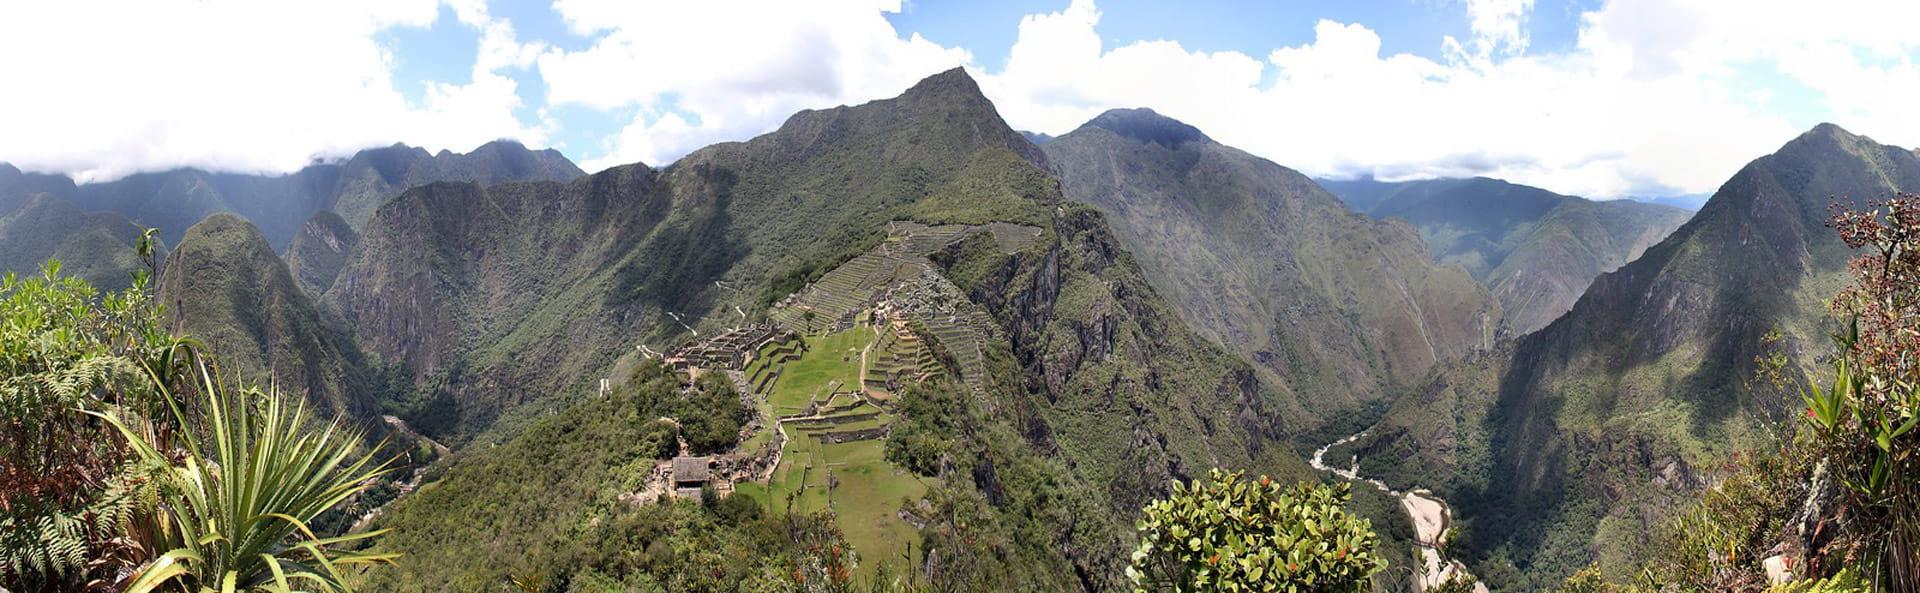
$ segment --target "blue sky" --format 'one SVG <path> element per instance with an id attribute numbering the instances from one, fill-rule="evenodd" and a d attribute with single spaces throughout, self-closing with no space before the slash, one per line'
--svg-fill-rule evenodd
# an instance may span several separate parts
<path id="1" fill-rule="evenodd" d="M 243 0 L 84 1 L 0 7 L 0 56 L 34 56 L 14 78 L 63 92 L 0 94 L 0 161 L 92 179 L 178 166 L 273 173 L 394 141 L 459 152 L 500 137 L 560 150 L 589 170 L 635 161 L 661 166 L 713 142 L 745 139 L 775 129 L 791 112 L 886 98 L 934 72 L 963 65 L 1014 127 L 1060 135 L 1107 108 L 1147 106 L 1197 126 L 1226 143 L 1316 176 L 1403 178 L 1488 175 L 1594 197 L 1707 193 L 1742 164 L 1824 120 L 1900 145 L 1920 144 L 1920 121 L 1900 97 L 1920 96 L 1920 38 L 1906 29 L 1920 11 L 1909 1 L 1670 0 L 1040 1 L 835 0 L 831 1 L 381 0 L 263 5 Z M 105 10 L 126 16 L 108 21 L 92 18 Z"/>

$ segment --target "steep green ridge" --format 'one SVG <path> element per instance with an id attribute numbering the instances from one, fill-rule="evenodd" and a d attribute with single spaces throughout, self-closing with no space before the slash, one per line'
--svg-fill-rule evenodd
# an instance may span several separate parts
<path id="1" fill-rule="evenodd" d="M 295 283 L 284 262 L 276 256 L 255 226 L 234 214 L 216 214 L 190 228 L 180 244 L 168 256 L 157 287 L 157 299 L 165 308 L 174 331 L 200 339 L 219 354 L 222 371 L 229 376 L 258 386 L 274 381 L 284 393 L 301 395 L 331 415 L 366 422 L 379 412 L 371 376 L 362 368 L 360 356 L 346 336 L 325 322 L 308 296 Z"/>
<path id="2" fill-rule="evenodd" d="M 1458 270 L 1433 264 L 1413 229 L 1398 221 L 1375 222 L 1351 211 L 1302 174 L 1213 141 L 1193 127 L 1144 109 L 1110 111 L 1043 147 L 1063 176 L 1067 196 L 1105 212 L 1122 244 L 1138 257 L 1148 279 L 1197 330 L 1255 362 L 1261 374 L 1290 389 L 1304 405 L 1287 410 L 1297 418 L 1305 408 L 1327 416 L 1382 397 L 1391 387 L 1416 381 L 1432 366 L 1489 345 L 1498 310 L 1486 291 Z"/>
<path id="3" fill-rule="evenodd" d="M 908 505 L 926 541 L 914 550 L 940 549 L 944 563 L 969 563 L 966 589 L 1112 590 L 1120 588 L 1136 510 L 1175 479 L 1190 479 L 1217 465 L 1249 468 L 1284 479 L 1313 477 L 1291 446 L 1290 401 L 1245 362 L 1192 330 L 1169 307 L 1096 209 L 1066 201 L 1042 153 L 1002 122 L 972 80 L 958 69 L 926 79 L 896 99 L 794 115 L 781 129 L 750 141 L 706 147 L 661 170 L 626 165 L 568 183 L 436 184 L 415 188 L 377 212 L 328 295 L 373 352 L 414 372 L 422 406 L 459 421 L 439 428 L 444 435 L 473 434 L 508 409 L 565 409 L 608 373 L 614 359 L 642 344 L 661 351 L 691 335 L 682 321 L 703 333 L 767 316 L 770 304 L 880 243 L 889 222 L 956 223 L 1014 222 L 1041 228 L 1040 236 L 1008 246 L 989 232 L 970 235 L 930 256 L 934 267 L 992 319 L 980 338 L 981 385 L 944 382 L 905 392 L 895 432 L 938 452 L 910 465 L 932 475 L 924 504 Z M 561 459 L 560 448 L 525 440 L 571 424 L 539 420 L 495 450 L 537 459 Z M 465 531 L 493 529 L 462 522 L 446 537 L 412 534 L 422 557 L 450 554 Z M 425 525 L 426 502 L 395 506 L 390 526 Z M 608 474 L 579 487 L 614 491 L 631 487 Z M 1375 500 L 1382 531 L 1405 519 Z M 485 495 L 465 503 L 491 509 L 518 495 Z M 491 453 L 473 453 L 448 471 L 456 476 Z M 571 523 L 572 506 L 538 514 Z M 456 488 L 452 476 L 426 492 Z"/>
<path id="4" fill-rule="evenodd" d="M 80 277 L 102 290 L 122 290 L 131 285 L 130 273 L 143 266 L 134 247 L 143 231 L 124 218 L 110 213 L 87 213 L 50 193 L 40 193 L 24 199 L 14 208 L 0 215 L 0 273 L 33 274 L 49 259 L 60 259 L 63 273 Z"/>
<path id="5" fill-rule="evenodd" d="M 1541 589 L 1600 555 L 1608 566 L 1630 566 L 1634 550 L 1669 501 L 1681 499 L 1712 479 L 1717 462 L 1732 449 L 1766 443 L 1769 426 L 1798 410 L 1798 395 L 1777 391 L 1752 378 L 1768 332 L 1780 331 L 1783 349 L 1800 365 L 1810 365 L 1826 342 L 1823 299 L 1841 283 L 1847 250 L 1824 225 L 1830 199 L 1860 202 L 1920 188 L 1920 155 L 1823 124 L 1743 168 L 1719 189 L 1698 215 L 1638 259 L 1597 279 L 1567 315 L 1513 343 L 1510 355 L 1440 372 L 1420 397 L 1404 399 L 1361 447 L 1364 463 L 1406 480 L 1437 481 L 1467 520 L 1466 548 L 1478 561 L 1475 572 L 1505 589 Z"/>
<path id="6" fill-rule="evenodd" d="M 143 225 L 159 229 L 166 244 L 178 243 L 188 227 L 215 212 L 233 212 L 256 224 L 275 249 L 284 248 L 306 221 L 320 210 L 335 210 L 352 226 L 358 227 L 380 206 L 410 186 L 437 181 L 471 181 L 485 184 L 530 180 L 569 180 L 584 174 L 555 150 L 532 151 L 513 141 L 495 141 L 462 155 L 445 151 L 435 154 L 402 145 L 361 151 L 344 162 L 315 164 L 281 176 L 212 172 L 188 168 L 132 175 L 115 181 L 74 186 L 71 180 L 59 175 L 27 175 L 8 165 L 0 164 L 0 214 L 22 192 L 48 192 L 74 201 L 83 211 L 111 211 Z"/>
<path id="7" fill-rule="evenodd" d="M 1052 189 L 1053 180 L 1029 163 L 1043 159 L 1038 150 L 1004 125 L 970 79 L 956 71 L 926 80 L 896 99 L 793 115 L 781 129 L 747 142 L 720 144 L 697 151 L 662 170 L 639 165 L 618 167 L 568 183 L 433 184 L 412 189 L 379 211 L 363 231 L 360 245 L 328 294 L 373 354 L 407 366 L 427 390 L 420 400 L 456 406 L 463 432 L 484 427 L 504 408 L 592 384 L 612 359 L 642 344 L 666 351 L 688 335 L 681 323 L 705 329 L 725 328 L 766 310 L 766 305 L 880 241 L 886 222 L 900 217 L 940 223 L 1035 219 L 1045 211 L 1025 196 Z"/>
<path id="8" fill-rule="evenodd" d="M 1504 326 L 1519 334 L 1535 331 L 1567 311 L 1595 276 L 1626 264 L 1685 222 L 1692 215 L 1681 209 L 1629 200 L 1591 201 L 1494 179 L 1477 177 L 1388 183 L 1367 179 L 1348 181 L 1321 180 L 1321 184 L 1355 209 L 1379 219 L 1397 218 L 1415 225 L 1439 262 L 1460 265 L 1497 296 L 1505 313 Z"/>
<path id="9" fill-rule="evenodd" d="M 300 286 L 307 294 L 317 296 L 322 294 L 329 288 L 346 262 L 348 255 L 359 242 L 359 234 L 338 215 L 330 211 L 321 211 L 306 222 L 288 246 L 284 257 L 291 272 Z"/>

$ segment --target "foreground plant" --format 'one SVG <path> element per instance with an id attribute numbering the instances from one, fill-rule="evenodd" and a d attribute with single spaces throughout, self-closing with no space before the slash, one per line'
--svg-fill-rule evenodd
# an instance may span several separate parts
<path id="1" fill-rule="evenodd" d="M 1878 589 L 1906 593 L 1920 591 L 1920 430 L 1920 307 L 1920 196 L 1901 194 L 1887 201 L 1870 204 L 1866 211 L 1839 211 L 1830 223 L 1849 247 L 1862 252 L 1848 266 L 1854 281 L 1831 302 L 1834 313 L 1846 320 L 1846 330 L 1835 337 L 1834 377 L 1828 388 L 1810 385 L 1805 396 L 1812 445 L 1842 487 L 1841 509 L 1848 515 L 1836 520 L 1845 529 L 1823 554 L 1812 558 L 1863 567 Z"/>
<path id="2" fill-rule="evenodd" d="M 1367 591 L 1371 576 L 1387 564 L 1376 552 L 1377 539 L 1368 521 L 1347 513 L 1344 507 L 1349 498 L 1350 484 L 1325 485 L 1314 483 L 1283 485 L 1264 477 L 1256 481 L 1242 481 L 1241 473 L 1213 470 L 1210 481 L 1176 484 L 1170 497 L 1149 504 L 1139 528 L 1143 535 L 1127 573 L 1138 591 L 1272 591 L 1341 593 Z"/>
<path id="3" fill-rule="evenodd" d="M 376 463 L 373 453 L 356 454 L 358 435 L 333 423 L 317 433 L 304 430 L 311 420 L 303 403 L 288 409 L 279 395 L 250 389 L 231 395 L 206 362 L 195 364 L 202 407 L 196 424 L 173 397 L 166 397 L 174 421 L 183 426 L 200 425 L 205 441 L 189 430 L 178 436 L 179 451 L 155 442 L 141 419 L 94 413 L 114 426 L 143 462 L 161 466 L 159 511 L 143 527 L 158 556 L 140 568 L 126 585 L 130 593 L 154 591 L 349 591 L 341 567 L 392 562 L 396 554 L 348 550 L 346 546 L 380 535 L 383 531 L 320 538 L 308 526 L 317 516 L 369 487 L 372 481 L 388 471 L 388 463 Z"/>

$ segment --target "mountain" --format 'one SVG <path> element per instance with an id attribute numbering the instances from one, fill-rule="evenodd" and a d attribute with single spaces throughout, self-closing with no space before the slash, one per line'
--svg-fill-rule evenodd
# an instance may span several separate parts
<path id="1" fill-rule="evenodd" d="M 338 166 L 338 182 L 328 209 L 338 213 L 348 224 L 356 229 L 362 227 L 378 208 L 409 187 L 439 181 L 467 181 L 488 185 L 510 181 L 567 181 L 584 175 L 583 171 L 554 149 L 532 151 L 513 141 L 494 141 L 463 154 L 441 151 L 432 155 L 423 149 L 399 144 L 389 147 L 361 151 Z"/>
<path id="2" fill-rule="evenodd" d="M 48 258 L 61 260 L 63 274 L 81 277 L 100 290 L 120 290 L 132 285 L 131 273 L 143 267 L 135 247 L 142 234 L 142 230 L 122 217 L 109 213 L 88 213 L 49 193 L 37 193 L 20 201 L 0 216 L 0 273 L 37 274 Z"/>
<path id="3" fill-rule="evenodd" d="M 1565 316 L 1511 344 L 1511 352 L 1440 373 L 1418 396 L 1405 399 L 1357 447 L 1368 470 L 1439 486 L 1464 511 L 1465 549 L 1479 560 L 1475 571 L 1502 589 L 1539 590 L 1599 557 L 1605 566 L 1630 566 L 1629 557 L 1670 502 L 1686 498 L 1716 475 L 1714 467 L 1732 451 L 1769 443 L 1770 425 L 1796 415 L 1800 396 L 1754 378 L 1770 332 L 1779 332 L 1779 349 L 1805 370 L 1811 366 L 1833 330 L 1822 301 L 1843 285 L 1849 251 L 1824 224 L 1831 199 L 1854 204 L 1920 188 L 1920 155 L 1823 124 L 1747 165 L 1720 187 L 1697 215 L 1635 261 L 1599 277 Z"/>
<path id="4" fill-rule="evenodd" d="M 192 226 L 166 260 L 155 296 L 164 307 L 175 332 L 200 338 L 217 354 L 223 373 L 255 385 L 277 384 L 284 393 L 302 395 L 329 415 L 364 422 L 374 418 L 380 409 L 373 382 L 348 336 L 328 324 L 256 227 L 236 215 L 219 213 Z"/>
<path id="5" fill-rule="evenodd" d="M 1432 366 L 1489 345 L 1498 309 L 1486 291 L 1457 269 L 1435 265 L 1412 227 L 1397 221 L 1374 221 L 1353 212 L 1306 176 L 1212 140 L 1196 128 L 1145 109 L 1111 110 L 1042 147 L 1062 176 L 1067 196 L 1104 212 L 1121 244 L 1136 256 L 1151 283 L 1192 326 L 1217 343 L 1229 345 L 1302 400 L 1293 415 L 1329 417 L 1385 395 L 1390 387 L 1417 382 Z"/>
<path id="6" fill-rule="evenodd" d="M 1466 178 L 1387 183 L 1369 179 L 1319 182 L 1351 206 L 1375 218 L 1404 220 L 1415 226 L 1440 262 L 1461 265 L 1498 298 L 1505 313 L 1504 325 L 1517 334 L 1535 331 L 1567 311 L 1595 276 L 1623 265 L 1672 232 L 1691 216 L 1685 210 L 1626 200 L 1592 201 L 1489 178 Z"/>
<path id="7" fill-rule="evenodd" d="M 289 245 L 284 256 L 287 266 L 304 292 L 317 297 L 331 287 L 335 278 L 345 263 L 349 254 L 359 241 L 359 235 L 344 219 L 330 211 L 321 211 L 304 223 Z"/>
<path id="8" fill-rule="evenodd" d="M 1626 198 L 1635 201 L 1674 207 L 1689 211 L 1696 212 L 1702 208 L 1710 196 L 1709 194 L 1679 194 L 1681 195 L 1657 196 L 1633 196 Z"/>
<path id="9" fill-rule="evenodd" d="M 325 298 L 348 320 L 370 352 L 414 377 L 415 426 L 460 441 L 525 428 L 496 447 L 468 447 L 446 475 L 465 475 L 464 467 L 579 454 L 560 433 L 574 426 L 541 419 L 573 417 L 603 379 L 620 380 L 615 362 L 764 318 L 812 329 L 817 321 L 792 312 L 790 295 L 851 290 L 843 280 L 874 277 L 876 262 L 907 261 L 912 274 L 887 286 L 939 301 L 938 358 L 960 369 L 956 376 L 906 391 L 902 421 L 944 450 L 923 472 L 924 498 L 879 501 L 883 515 L 930 522 L 911 531 L 947 558 L 965 559 L 977 589 L 1113 590 L 1120 587 L 1139 505 L 1218 464 L 1290 479 L 1312 475 L 1290 445 L 1289 400 L 1248 364 L 1191 329 L 1160 294 L 1100 211 L 1066 199 L 1045 153 L 1009 128 L 962 69 L 924 79 L 896 98 L 796 114 L 777 130 L 751 140 L 706 147 L 664 168 L 624 165 L 565 183 L 434 183 L 410 189 L 374 215 Z M 510 504 L 511 487 L 456 504 L 430 485 L 416 504 L 403 499 L 385 524 L 473 526 L 442 534 L 396 533 L 391 540 L 412 558 L 454 558 L 467 542 L 486 541 L 485 515 Z M 580 485 L 595 505 L 612 505 L 654 461 L 637 470 L 593 474 L 607 481 Z M 481 569 L 422 565 L 426 590 L 443 583 L 490 582 Z M 578 506 L 541 510 L 534 520 L 597 521 Z M 512 561 L 518 551 L 484 546 L 466 566 Z M 947 225 L 945 239 L 915 239 L 919 225 Z M 1383 498 L 1371 501 L 1384 531 L 1395 516 Z M 836 299 L 863 302 L 874 294 L 834 292 L 816 311 Z M 868 548 L 868 559 L 895 558 L 902 550 Z M 820 323 L 859 320 L 850 309 Z"/>
<path id="10" fill-rule="evenodd" d="M 4 216 L 23 205 L 36 195 L 44 193 L 59 196 L 71 196 L 74 190 L 74 185 L 71 179 L 58 175 L 25 173 L 9 164 L 0 163 L 0 216 Z"/>
<path id="11" fill-rule="evenodd" d="M 522 180 L 568 180 L 584 174 L 555 150 L 532 151 L 513 141 L 495 141 L 462 155 L 445 151 L 435 154 L 402 145 L 362 151 L 341 163 L 317 163 L 290 174 L 278 176 L 213 172 L 189 168 L 132 175 L 115 181 L 77 185 L 63 176 L 21 174 L 12 166 L 0 165 L 0 212 L 20 191 L 7 188 L 32 186 L 72 201 L 83 211 L 111 211 L 144 226 L 157 228 L 165 244 L 177 244 L 188 227 L 216 212 L 233 212 L 256 224 L 274 248 L 284 248 L 308 219 L 321 210 L 336 210 L 352 227 L 364 223 L 378 207 L 410 186 L 432 182 L 454 180 L 487 183 Z"/>

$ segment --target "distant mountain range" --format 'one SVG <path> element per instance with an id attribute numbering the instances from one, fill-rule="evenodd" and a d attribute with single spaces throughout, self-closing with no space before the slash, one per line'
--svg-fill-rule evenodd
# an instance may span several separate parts
<path id="1" fill-rule="evenodd" d="M 442 151 L 437 154 L 403 145 L 363 150 L 343 162 L 312 165 L 287 175 L 260 175 L 212 172 L 192 168 L 137 174 L 109 182 L 78 185 L 60 175 L 27 175 L 0 163 L 0 212 L 8 202 L 44 192 L 69 201 L 83 211 L 115 213 L 135 223 L 157 229 L 167 245 L 178 243 L 189 226 L 218 211 L 238 214 L 259 227 L 273 249 L 283 249 L 303 223 L 320 211 L 335 211 L 352 226 L 362 225 L 376 209 L 408 187 L 435 181 L 473 181 L 483 183 L 532 180 L 567 180 L 584 174 L 555 150 L 532 151 L 513 141 L 495 141 L 464 154 Z"/>
<path id="2" fill-rule="evenodd" d="M 1505 313 L 1504 325 L 1518 335 L 1537 330 L 1567 311 L 1595 277 L 1629 262 L 1685 222 L 1691 213 L 1675 208 L 1625 200 L 1591 201 L 1488 178 L 1466 178 L 1387 183 L 1369 180 L 1319 182 L 1353 208 L 1376 218 L 1405 220 L 1415 226 L 1440 262 L 1461 265 L 1498 298 Z"/>

